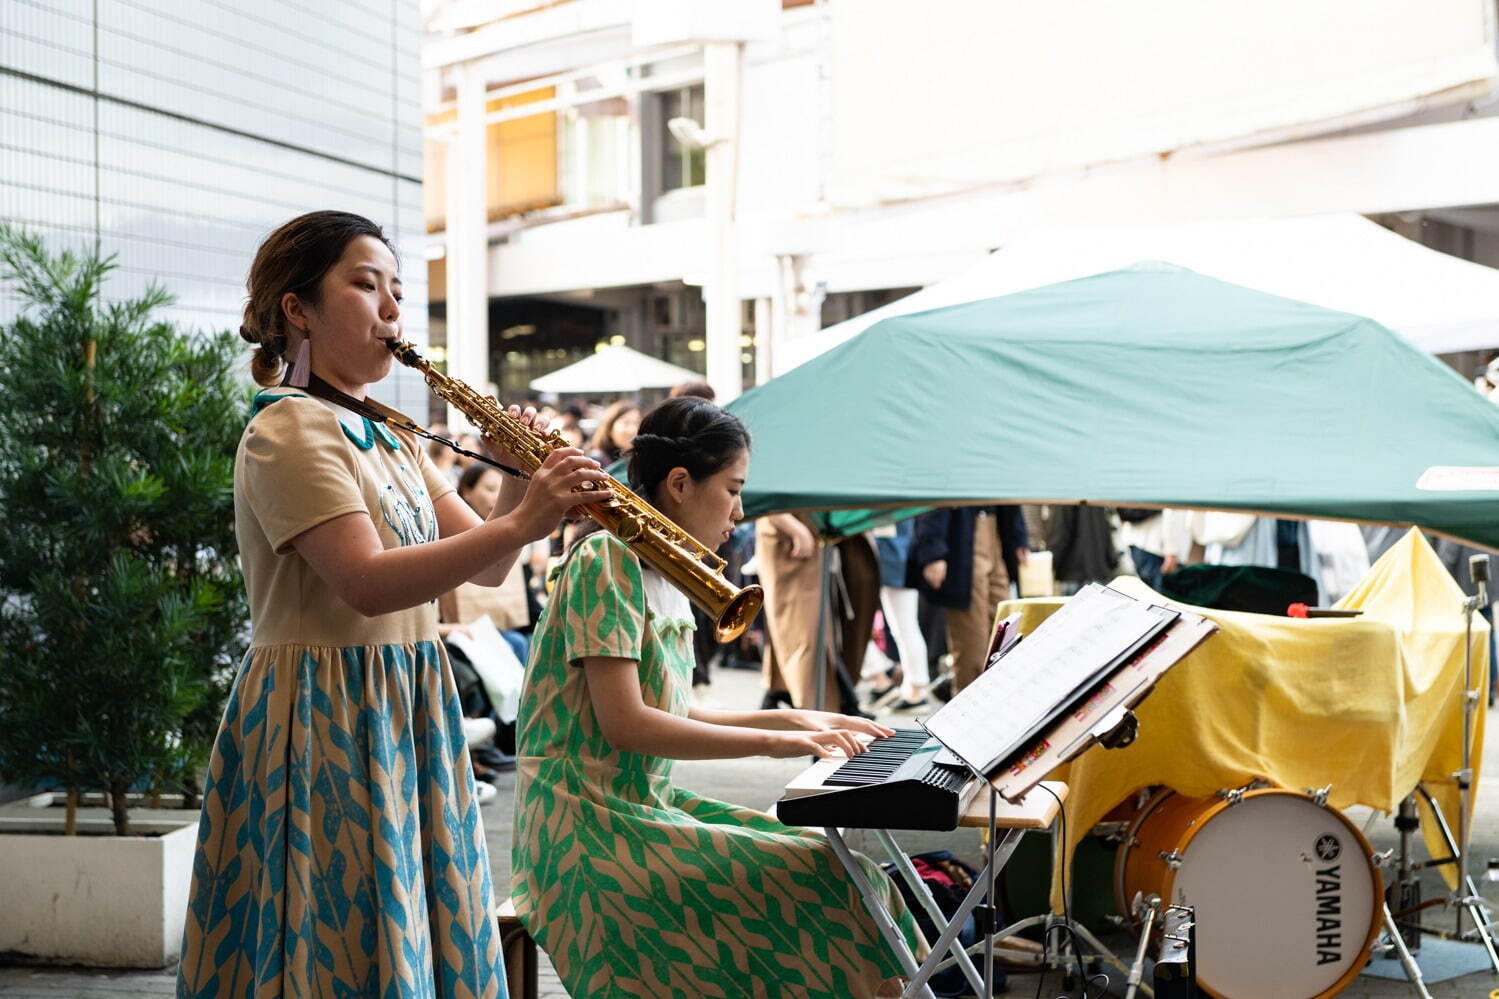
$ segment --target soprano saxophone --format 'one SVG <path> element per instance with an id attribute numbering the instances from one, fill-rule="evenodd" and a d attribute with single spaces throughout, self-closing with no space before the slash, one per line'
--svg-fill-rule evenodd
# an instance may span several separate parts
<path id="1" fill-rule="evenodd" d="M 582 505 L 582 509 L 625 544 L 646 564 L 666 578 L 715 621 L 714 636 L 721 643 L 737 638 L 754 619 L 763 605 L 763 591 L 758 585 L 736 588 L 723 577 L 724 561 L 612 476 L 607 482 L 588 481 L 581 489 L 600 492 L 600 499 Z M 508 414 L 495 398 L 481 395 L 468 384 L 439 372 L 408 343 L 391 341 L 388 345 L 398 361 L 421 372 L 434 393 L 465 415 L 487 437 L 511 453 L 525 473 L 534 473 L 553 451 L 570 446 L 557 432 L 542 433 L 525 426 Z"/>

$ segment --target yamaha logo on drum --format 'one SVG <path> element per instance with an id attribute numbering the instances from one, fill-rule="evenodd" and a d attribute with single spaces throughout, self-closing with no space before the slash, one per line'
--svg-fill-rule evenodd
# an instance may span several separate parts
<path id="1" fill-rule="evenodd" d="M 1315 854 L 1320 860 L 1327 862 L 1337 859 L 1341 852 L 1341 843 L 1334 835 L 1324 834 L 1317 839 L 1314 848 Z"/>
<path id="2" fill-rule="evenodd" d="M 1316 910 L 1317 932 L 1316 938 L 1317 964 L 1321 965 L 1341 962 L 1343 958 L 1342 950 L 1343 938 L 1341 865 L 1336 864 L 1317 870 Z M 1323 836 L 1317 841 L 1316 848 L 1320 856 L 1326 842 L 1331 841 L 1332 856 L 1324 859 L 1334 859 L 1341 851 L 1340 845 L 1333 836 Z"/>

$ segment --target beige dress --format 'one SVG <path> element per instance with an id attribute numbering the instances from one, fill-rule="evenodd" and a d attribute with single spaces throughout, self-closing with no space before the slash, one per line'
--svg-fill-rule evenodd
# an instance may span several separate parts
<path id="1" fill-rule="evenodd" d="M 490 869 L 453 680 L 437 636 L 435 604 L 367 618 L 342 601 L 292 546 L 294 537 L 347 513 L 369 515 L 386 549 L 432 541 L 439 535 L 433 503 L 452 489 L 414 440 L 289 389 L 262 391 L 235 458 L 236 531 L 251 608 L 252 642 L 239 670 L 210 762 L 178 984 L 178 997 L 398 997 L 402 999 L 492 999 L 506 995 L 498 937 L 492 918 Z"/>

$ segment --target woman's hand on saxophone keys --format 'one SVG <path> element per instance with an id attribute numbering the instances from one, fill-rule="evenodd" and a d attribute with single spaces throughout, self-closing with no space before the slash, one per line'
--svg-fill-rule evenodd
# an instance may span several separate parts
<path id="1" fill-rule="evenodd" d="M 540 435 L 546 435 L 548 428 L 534 407 L 526 407 L 523 411 L 519 405 L 508 406 L 507 414 L 527 429 L 532 430 Z M 510 468 L 524 469 L 524 463 L 501 444 L 492 440 L 486 436 L 481 436 L 481 441 L 485 450 L 493 460 Z"/>
<path id="2" fill-rule="evenodd" d="M 598 463 L 576 448 L 561 448 L 551 453 L 530 479 L 524 496 L 512 513 L 531 540 L 547 537 L 566 514 L 581 505 L 599 500 L 600 492 L 579 492 L 587 482 L 606 482 L 609 477 Z"/>

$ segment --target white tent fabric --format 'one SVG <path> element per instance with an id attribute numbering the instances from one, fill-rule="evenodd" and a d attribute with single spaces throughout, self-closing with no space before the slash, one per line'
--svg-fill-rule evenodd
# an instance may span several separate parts
<path id="1" fill-rule="evenodd" d="M 671 387 L 684 382 L 703 379 L 701 374 L 647 355 L 623 345 L 613 345 L 604 348 L 591 356 L 531 381 L 530 386 L 534 391 L 559 394 L 598 394 L 638 392 L 643 389 Z"/>
<path id="2" fill-rule="evenodd" d="M 998 296 L 1121 268 L 1146 260 L 1166 261 L 1238 285 L 1374 319 L 1429 353 L 1442 353 L 1499 346 L 1499 270 L 1431 250 L 1356 214 L 1298 218 L 1051 229 L 1020 235 L 968 271 L 889 304 L 784 345 L 775 367 L 781 373 L 852 337 L 884 318 Z"/>

